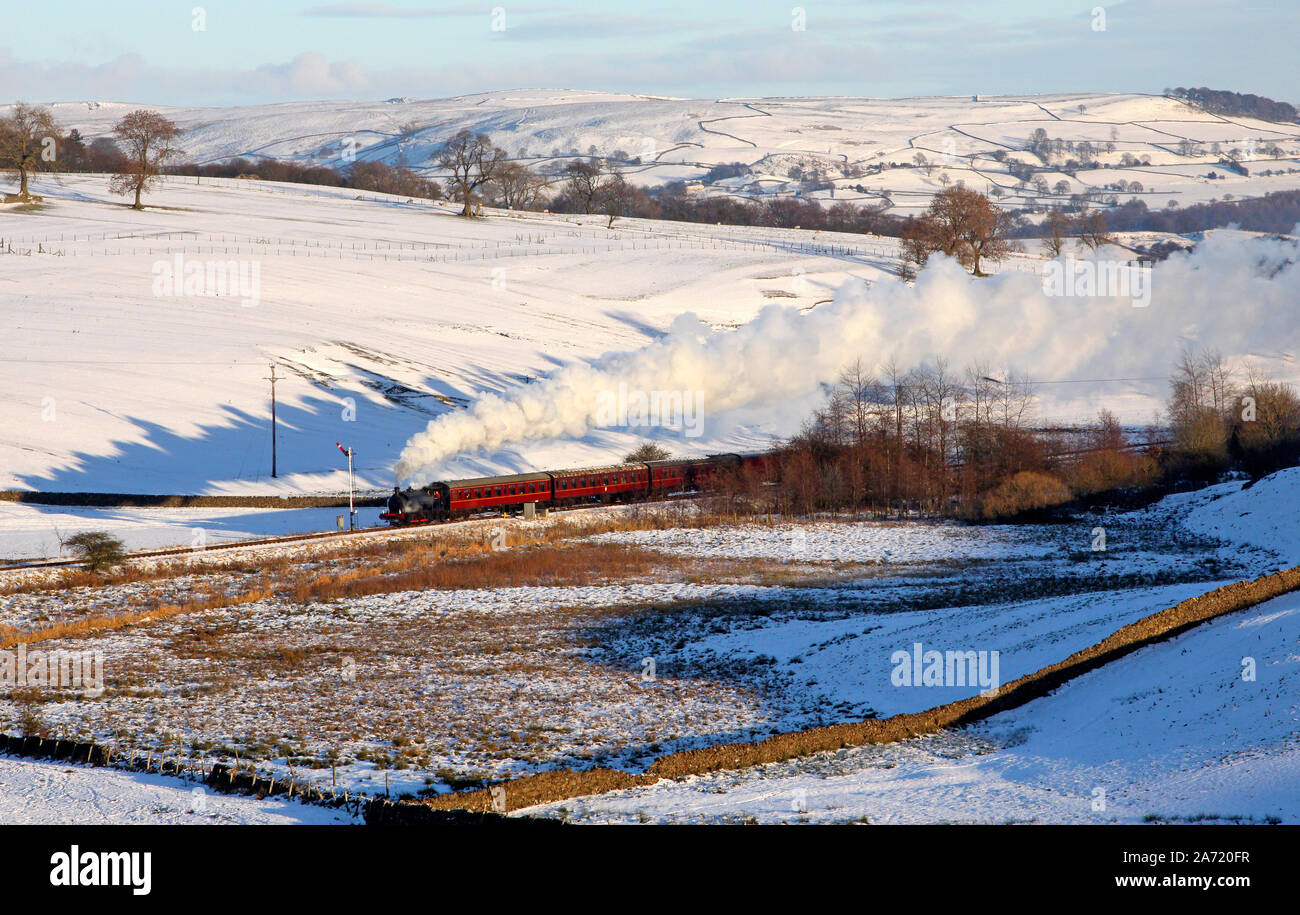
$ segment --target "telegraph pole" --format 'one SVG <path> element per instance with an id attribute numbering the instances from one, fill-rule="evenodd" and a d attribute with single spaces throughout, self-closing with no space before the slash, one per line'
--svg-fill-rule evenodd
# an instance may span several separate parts
<path id="1" fill-rule="evenodd" d="M 276 401 L 275 387 L 276 381 L 275 364 L 271 364 L 271 374 L 269 379 L 271 383 L 271 421 L 272 455 L 272 470 L 271 477 L 277 478 L 277 448 Z"/>

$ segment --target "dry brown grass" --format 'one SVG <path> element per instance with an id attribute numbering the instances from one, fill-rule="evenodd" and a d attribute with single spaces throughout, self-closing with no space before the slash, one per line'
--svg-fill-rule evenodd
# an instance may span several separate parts
<path id="1" fill-rule="evenodd" d="M 155 569 L 125 568 L 105 577 L 77 571 L 66 574 L 58 584 L 16 591 L 57 591 L 95 584 L 105 587 L 166 582 L 185 576 L 239 572 L 246 575 L 226 588 L 199 586 L 182 601 L 164 586 L 131 593 L 129 599 L 136 609 L 118 613 L 87 613 L 34 628 L 0 627 L 0 646 L 62 638 L 86 636 L 180 615 L 252 603 L 273 598 L 305 603 L 429 589 L 475 589 L 548 585 L 588 585 L 654 579 L 665 581 L 741 581 L 785 584 L 815 576 L 818 583 L 850 574 L 852 570 L 791 569 L 788 563 L 756 559 L 701 559 L 632 545 L 585 541 L 592 535 L 614 531 L 679 526 L 683 517 L 700 518 L 696 511 L 632 511 L 625 515 L 576 517 L 546 527 L 523 525 L 483 526 L 475 531 L 431 528 L 428 539 L 398 539 L 343 545 L 308 562 L 286 556 L 270 557 L 251 567 L 249 560 L 232 560 L 197 569 L 183 562 Z"/>
<path id="2" fill-rule="evenodd" d="M 28 630 L 6 627 L 0 628 L 0 648 L 14 647 L 20 642 L 28 644 L 55 639 L 85 637 L 129 626 L 191 613 L 265 600 L 273 594 L 267 589 L 251 589 L 240 594 L 193 600 L 178 604 L 161 604 L 123 613 L 90 615 Z"/>

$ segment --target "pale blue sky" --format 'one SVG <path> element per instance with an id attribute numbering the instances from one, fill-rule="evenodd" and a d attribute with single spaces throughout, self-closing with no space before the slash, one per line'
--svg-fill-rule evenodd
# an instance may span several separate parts
<path id="1" fill-rule="evenodd" d="M 0 101 L 21 98 L 37 101 L 113 100 L 182 105 L 246 104 L 318 98 L 440 97 L 502 88 L 557 87 L 702 97 L 741 95 L 954 95 L 1065 91 L 1161 91 L 1169 85 L 1208 85 L 1300 102 L 1300 70 L 1295 63 L 1300 7 L 1296 0 L 1138 0 L 1098 4 L 1097 0 L 875 0 L 710 0 L 706 2 L 599 2 L 595 0 L 326 2 L 271 0 L 118 0 L 52 0 L 8 6 L 0 30 Z M 803 9 L 807 29 L 793 30 L 795 7 Z M 195 7 L 204 11 L 205 30 L 194 30 Z M 1097 7 L 1104 9 L 1105 30 L 1095 29 Z"/>

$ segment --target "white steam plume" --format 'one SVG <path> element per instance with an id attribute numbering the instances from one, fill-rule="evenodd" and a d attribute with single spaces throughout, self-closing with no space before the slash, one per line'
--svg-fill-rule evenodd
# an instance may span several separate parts
<path id="1" fill-rule="evenodd" d="M 1136 308 L 1128 298 L 1048 296 L 1039 274 L 1011 271 L 977 280 L 943 257 L 923 270 L 913 286 L 883 280 L 869 290 L 855 279 L 842 286 L 831 303 L 804 314 L 791 307 L 769 306 L 735 332 L 712 332 L 692 315 L 681 315 L 664 338 L 635 351 L 605 356 L 595 363 L 565 367 L 544 381 L 508 394 L 481 396 L 468 410 L 439 417 L 408 441 L 397 464 L 397 479 L 419 486 L 437 479 L 441 466 L 453 457 L 489 453 L 511 443 L 583 437 L 596 428 L 602 396 L 624 384 L 632 391 L 699 391 L 710 421 L 736 408 L 772 408 L 811 397 L 856 357 L 873 366 L 894 357 L 904 369 L 941 355 L 957 370 L 978 359 L 996 366 L 1012 365 L 1036 379 L 1167 376 L 1183 346 L 1212 346 L 1230 358 L 1250 355 L 1290 360 L 1300 341 L 1300 277 L 1296 244 L 1282 240 L 1244 241 L 1228 233 L 1209 236 L 1192 255 L 1177 254 L 1151 269 L 1149 306 Z M 1128 253 L 1108 248 L 1095 257 L 1127 259 Z"/>

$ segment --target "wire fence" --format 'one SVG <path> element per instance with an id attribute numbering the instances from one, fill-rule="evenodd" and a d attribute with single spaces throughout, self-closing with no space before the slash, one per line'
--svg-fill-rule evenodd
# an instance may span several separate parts
<path id="1" fill-rule="evenodd" d="M 675 250 L 757 252 L 852 260 L 892 256 L 890 250 L 882 246 L 855 246 L 797 241 L 758 240 L 748 241 L 720 238 L 628 238 L 600 239 L 576 235 L 574 244 L 542 236 L 455 244 L 435 242 L 380 242 L 339 239 L 296 239 L 265 236 L 191 233 L 166 233 L 149 235 L 100 233 L 96 234 L 53 233 L 42 236 L 0 239 L 0 253 L 17 256 L 96 257 L 129 256 L 302 257 L 432 263 L 519 257 L 610 254 L 626 252 Z"/>

